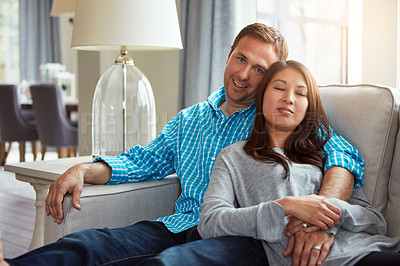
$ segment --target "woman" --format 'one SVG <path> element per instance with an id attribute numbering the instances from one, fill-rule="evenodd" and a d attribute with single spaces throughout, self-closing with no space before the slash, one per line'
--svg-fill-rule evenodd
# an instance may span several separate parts
<path id="1" fill-rule="evenodd" d="M 238 142 L 222 150 L 215 164 L 201 210 L 201 217 L 198 229 L 201 236 L 205 238 L 229 235 L 237 235 L 261 239 L 270 265 L 291 265 L 291 258 L 282 256 L 289 239 L 284 233 L 284 228 L 291 216 L 310 223 L 334 236 L 332 245 L 323 265 L 352 265 L 372 252 L 387 250 L 398 252 L 400 249 L 399 238 L 393 239 L 386 237 L 386 223 L 382 215 L 369 204 L 361 189 L 354 191 L 349 203 L 334 199 L 326 199 L 328 209 L 321 211 L 311 207 L 322 199 L 317 194 L 322 183 L 324 161 L 322 148 L 330 135 L 329 126 L 323 109 L 316 82 L 308 70 L 300 63 L 294 61 L 279 62 L 271 66 L 259 88 L 256 103 L 256 116 L 253 130 L 247 141 Z M 310 259 L 309 264 L 314 265 L 326 258 L 322 256 Z M 315 243 L 313 248 L 320 250 L 323 243 Z"/>

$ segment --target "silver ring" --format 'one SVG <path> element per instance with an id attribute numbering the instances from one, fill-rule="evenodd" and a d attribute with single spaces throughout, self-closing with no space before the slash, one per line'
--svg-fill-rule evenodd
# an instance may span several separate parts
<path id="1" fill-rule="evenodd" d="M 317 250 L 321 251 L 321 247 L 319 246 L 314 246 L 313 249 L 317 249 Z"/>
<path id="2" fill-rule="evenodd" d="M 307 224 L 303 222 L 302 225 L 305 229 L 306 228 L 309 226 Z"/>

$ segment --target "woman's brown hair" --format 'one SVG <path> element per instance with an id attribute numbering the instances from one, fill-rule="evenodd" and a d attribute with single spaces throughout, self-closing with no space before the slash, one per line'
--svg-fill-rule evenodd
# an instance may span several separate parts
<path id="1" fill-rule="evenodd" d="M 324 166 L 323 151 L 323 147 L 330 137 L 331 133 L 326 114 L 321 101 L 317 84 L 315 80 L 307 68 L 302 64 L 296 61 L 279 61 L 271 65 L 258 88 L 256 102 L 255 119 L 252 131 L 244 147 L 244 151 L 251 156 L 260 161 L 264 162 L 281 164 L 284 168 L 286 178 L 290 175 L 289 171 L 288 160 L 293 162 L 317 165 L 322 171 Z M 266 125 L 266 121 L 263 114 L 263 108 L 264 94 L 268 85 L 275 74 L 287 68 L 291 68 L 297 70 L 303 75 L 307 88 L 308 107 L 304 118 L 302 121 L 290 135 L 287 139 L 285 143 L 284 151 L 286 158 L 272 149 L 270 142 L 270 137 Z M 321 131 L 323 139 L 317 134 Z"/>

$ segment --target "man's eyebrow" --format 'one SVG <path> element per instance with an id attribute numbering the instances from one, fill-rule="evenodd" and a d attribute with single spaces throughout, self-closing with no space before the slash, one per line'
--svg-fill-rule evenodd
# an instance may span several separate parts
<path id="1" fill-rule="evenodd" d="M 261 68 L 265 71 L 269 68 L 258 64 L 254 65 L 259 68 Z"/>
<path id="2" fill-rule="evenodd" d="M 237 52 L 237 55 L 246 59 L 248 58 L 243 54 L 244 53 L 239 52 Z"/>
<path id="3" fill-rule="evenodd" d="M 238 53 L 237 51 L 236 56 L 243 57 L 241 58 L 247 59 L 247 58 L 243 53 L 239 52 Z M 264 66 L 263 66 L 259 64 L 257 64 L 254 66 L 264 69 L 262 70 L 266 70 L 269 68 Z"/>

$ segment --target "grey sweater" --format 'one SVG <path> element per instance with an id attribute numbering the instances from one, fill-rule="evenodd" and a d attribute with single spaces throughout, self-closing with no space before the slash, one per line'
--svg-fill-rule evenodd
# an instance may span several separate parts
<path id="1" fill-rule="evenodd" d="M 318 194 L 323 176 L 320 169 L 314 165 L 293 163 L 290 164 L 290 177 L 285 179 L 283 175 L 283 166 L 275 164 L 259 162 L 243 151 L 244 141 L 240 141 L 222 150 L 217 158 L 201 208 L 201 217 L 198 227 L 198 231 L 203 238 L 232 235 L 252 237 L 262 241 L 270 265 L 291 265 L 291 257 L 282 256 L 289 239 L 283 232 L 288 220 L 284 215 L 284 208 L 273 200 L 289 196 L 302 196 L 312 194 Z M 382 215 L 369 203 L 361 189 L 357 189 L 348 203 L 337 199 L 327 199 L 341 209 L 342 215 L 338 224 L 328 232 L 335 235 L 334 241 L 324 265 L 352 265 L 371 252 L 376 251 L 390 250 L 396 252 L 400 251 L 400 237 L 394 238 L 386 237 L 386 223 Z M 281 149 L 276 148 L 275 151 L 284 154 Z"/>

